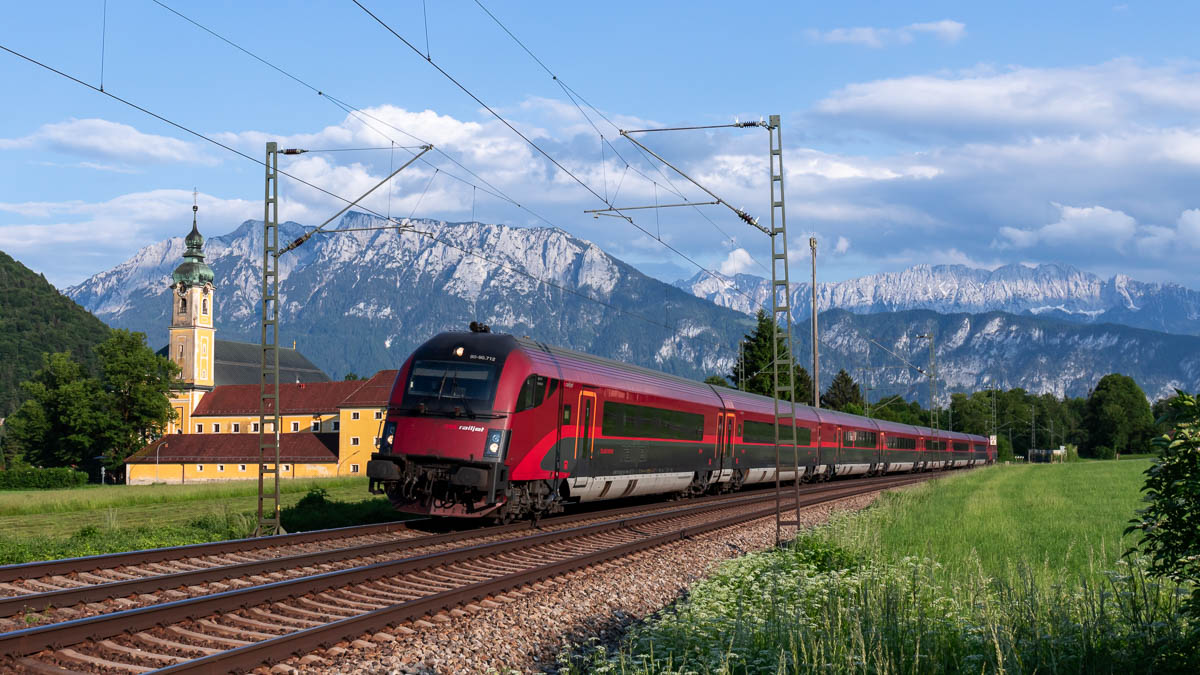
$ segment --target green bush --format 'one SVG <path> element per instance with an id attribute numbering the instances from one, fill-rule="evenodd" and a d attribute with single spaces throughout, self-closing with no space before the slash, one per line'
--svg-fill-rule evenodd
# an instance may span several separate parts
<path id="1" fill-rule="evenodd" d="M 79 487 L 87 483 L 89 474 L 64 467 L 54 468 L 18 468 L 0 471 L 0 489 L 50 489 Z"/>
<path id="2" fill-rule="evenodd" d="M 1092 457 L 1096 459 L 1113 459 L 1116 457 L 1116 453 L 1114 449 L 1108 446 L 1099 445 L 1093 448 Z"/>
<path id="3" fill-rule="evenodd" d="M 1148 506 L 1138 511 L 1126 533 L 1141 532 L 1142 538 L 1138 547 L 1151 558 L 1150 571 L 1178 583 L 1190 584 L 1192 588 L 1190 607 L 1194 616 L 1200 619 L 1200 406 L 1195 396 L 1178 391 L 1178 396 L 1173 399 L 1166 419 L 1173 427 L 1170 433 L 1154 439 L 1151 444 L 1160 452 L 1160 458 L 1144 472 L 1147 477 L 1143 489 Z"/>

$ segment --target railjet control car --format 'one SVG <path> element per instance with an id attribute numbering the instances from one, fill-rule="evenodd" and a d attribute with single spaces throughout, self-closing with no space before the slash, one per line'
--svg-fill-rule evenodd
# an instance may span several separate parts
<path id="1" fill-rule="evenodd" d="M 776 460 L 773 400 L 766 397 L 694 381 L 509 335 L 494 334 L 473 323 L 471 332 L 440 333 L 418 348 L 398 372 L 377 450 L 367 468 L 372 493 L 385 494 L 399 511 L 440 516 L 509 519 L 554 513 L 566 504 L 653 494 L 701 494 L 775 480 Z M 965 467 L 994 462 L 995 450 L 985 437 L 905 425 L 798 405 L 794 423 L 782 428 L 781 455 L 790 466 L 793 433 L 800 452 L 800 480 Z M 795 479 L 795 471 L 781 471 L 781 480 Z"/>

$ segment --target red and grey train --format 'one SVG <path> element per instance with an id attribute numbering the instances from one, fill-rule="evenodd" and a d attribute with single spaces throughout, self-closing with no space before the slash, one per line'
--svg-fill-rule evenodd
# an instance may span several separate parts
<path id="1" fill-rule="evenodd" d="M 566 504 L 653 494 L 697 494 L 775 480 L 776 461 L 773 399 L 694 381 L 509 335 L 473 331 L 440 333 L 419 347 L 401 368 L 392 392 L 378 448 L 367 468 L 372 492 L 387 495 L 397 510 L 428 515 L 508 519 L 554 513 Z M 793 430 L 799 450 L 801 481 L 835 476 L 946 469 L 994 462 L 995 450 L 986 437 L 923 428 L 797 405 Z M 785 426 L 780 444 L 785 463 L 791 465 L 792 441 Z M 794 471 L 781 471 L 781 480 L 795 479 Z"/>

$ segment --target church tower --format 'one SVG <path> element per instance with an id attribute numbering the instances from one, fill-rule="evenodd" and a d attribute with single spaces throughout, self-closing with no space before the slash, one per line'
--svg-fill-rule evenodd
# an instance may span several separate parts
<path id="1" fill-rule="evenodd" d="M 196 219 L 198 209 L 194 192 L 193 227 L 185 239 L 186 250 L 183 256 L 184 260 L 173 272 L 171 285 L 172 319 L 169 331 L 168 357 L 180 367 L 183 390 L 172 392 L 172 404 L 177 415 L 170 432 L 190 432 L 191 414 L 202 398 L 214 386 L 214 319 L 215 309 L 214 272 L 204 261 L 203 245 L 204 239 L 198 230 Z"/>

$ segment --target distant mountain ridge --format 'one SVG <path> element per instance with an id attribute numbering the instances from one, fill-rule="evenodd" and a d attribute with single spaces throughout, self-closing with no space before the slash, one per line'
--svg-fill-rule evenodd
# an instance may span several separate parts
<path id="1" fill-rule="evenodd" d="M 838 309 L 820 313 L 822 387 L 826 387 L 837 368 L 844 368 L 865 386 L 874 387 L 873 401 L 896 394 L 928 404 L 930 379 L 911 366 L 929 369 L 928 343 L 914 336 L 931 332 L 935 336 L 937 376 L 942 406 L 948 403 L 950 391 L 968 392 L 992 388 L 1007 389 L 1019 387 L 1036 394 L 1050 393 L 1058 397 L 1087 395 L 1101 376 L 1114 371 L 1133 377 L 1152 401 L 1174 394 L 1176 388 L 1194 392 L 1200 390 L 1200 337 L 1162 333 L 1115 324 L 1082 324 L 1030 315 L 1020 316 L 1002 312 L 942 314 L 928 310 L 860 314 Z M 802 363 L 808 362 L 812 344 L 807 331 L 799 330 L 794 335 Z"/>
<path id="2" fill-rule="evenodd" d="M 382 230 L 318 236 L 281 259 L 281 339 L 285 344 L 295 339 L 300 350 L 336 379 L 352 371 L 363 375 L 398 366 L 419 343 L 444 330 L 464 330 L 470 321 L 483 321 L 498 331 L 510 332 L 683 375 L 698 376 L 729 369 L 734 359 L 731 347 L 749 327 L 748 318 L 646 276 L 595 246 L 557 229 L 419 220 L 410 224 L 423 233 Z M 130 259 L 67 290 L 66 294 L 115 326 L 145 331 L 154 347 L 167 341 L 169 277 L 184 251 L 182 236 L 145 246 Z M 218 338 L 258 342 L 262 222 L 249 220 L 229 234 L 209 237 L 204 252 L 217 277 L 216 324 Z M 336 228 L 379 227 L 384 220 L 350 211 Z M 280 226 L 280 240 L 290 240 L 306 230 L 294 222 Z M 464 251 L 471 251 L 501 263 L 497 265 Z M 555 284 L 557 288 L 534 281 L 530 276 Z"/>
<path id="3" fill-rule="evenodd" d="M 860 314 L 925 309 L 943 313 L 999 311 L 1061 319 L 1081 323 L 1113 323 L 1171 333 L 1200 335 L 1200 292 L 1179 285 L 1141 282 L 1119 274 L 1107 280 L 1067 265 L 1045 264 L 1033 267 L 1013 263 L 990 271 L 961 265 L 918 265 L 899 272 L 870 275 L 844 281 L 817 284 L 818 310 L 841 309 Z M 701 272 L 689 279 L 676 282 L 676 286 L 720 305 L 749 314 L 769 301 L 769 280 L 745 273 L 719 279 Z M 791 285 L 795 318 L 807 318 L 811 312 L 811 283 L 804 282 Z"/>
<path id="4" fill-rule="evenodd" d="M 556 229 L 415 220 L 412 226 L 428 235 L 391 230 L 318 236 L 282 259 L 282 342 L 297 340 L 299 349 L 335 379 L 351 371 L 364 375 L 400 365 L 416 345 L 444 329 L 463 330 L 472 319 L 491 324 L 494 329 L 697 379 L 733 369 L 738 339 L 752 328 L 748 315 L 652 279 L 590 243 Z M 881 291 L 864 282 L 820 289 L 827 299 L 878 312 L 831 310 L 822 313 L 822 385 L 841 367 L 875 390 L 874 400 L 894 393 L 928 402 L 928 379 L 869 342 L 873 338 L 915 366 L 928 364 L 927 343 L 913 341 L 914 334 L 933 331 L 936 337 L 939 378 L 950 391 L 1020 387 L 1035 393 L 1082 396 L 1109 371 L 1132 375 L 1152 398 L 1200 386 L 1200 337 L 1171 334 L 1113 324 L 1085 323 L 1020 310 L 1050 305 L 1085 316 L 1109 290 L 1092 275 L 1050 266 L 990 272 L 948 266 L 919 268 L 887 278 Z M 112 325 L 146 331 L 153 346 L 166 342 L 169 277 L 184 249 L 181 236 L 146 246 L 122 264 L 67 290 L 68 295 Z M 258 342 L 261 224 L 250 220 L 231 233 L 210 238 L 204 249 L 216 273 L 218 338 Z M 1111 288 L 1137 308 L 1176 306 L 1133 281 Z M 1004 310 L 939 312 L 926 309 L 886 309 L 919 301 L 970 308 L 1004 303 Z M 380 219 L 351 212 L 337 227 L 378 227 Z M 803 326 L 794 335 L 799 363 L 808 363 L 808 333 Z M 761 279 L 739 274 L 736 281 L 766 300 Z M 291 222 L 281 226 L 281 240 L 298 236 L 305 228 Z M 807 308 L 807 286 L 800 285 L 796 309 Z M 895 289 L 922 287 L 933 290 L 904 294 Z M 528 274 L 556 285 L 534 282 Z"/>

